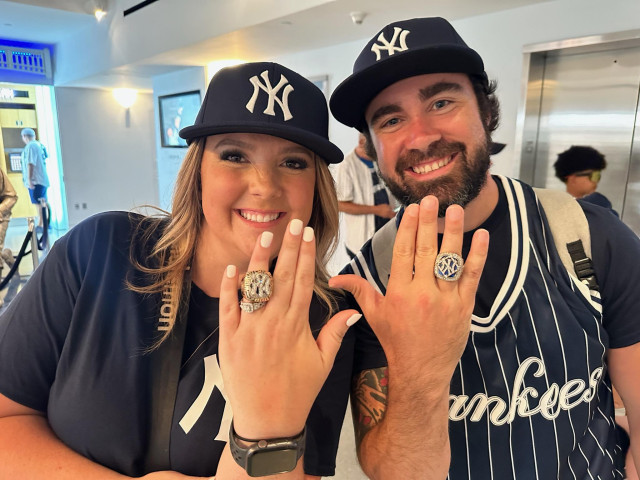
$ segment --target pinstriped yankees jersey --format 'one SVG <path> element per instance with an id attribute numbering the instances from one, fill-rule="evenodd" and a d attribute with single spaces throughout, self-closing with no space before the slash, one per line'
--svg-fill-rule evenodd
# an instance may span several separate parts
<path id="1" fill-rule="evenodd" d="M 622 479 L 623 461 L 617 442 L 611 384 L 606 368 L 605 353 L 610 346 L 620 347 L 640 341 L 640 327 L 625 325 L 612 321 L 610 331 L 604 329 L 600 293 L 589 290 L 565 269 L 559 257 L 544 214 L 531 187 L 514 180 L 494 175 L 500 191 L 499 206 L 505 214 L 480 227 L 489 229 L 491 235 L 489 255 L 478 292 L 468 343 L 451 380 L 449 416 L 452 461 L 449 476 L 451 480 L 466 479 Z M 391 223 L 386 232 L 393 230 L 385 248 L 378 248 L 375 236 L 343 271 L 361 275 L 384 294 L 388 278 L 391 246 L 397 227 Z M 599 254 L 606 259 L 609 252 L 596 251 L 604 242 L 594 238 L 594 225 L 591 225 L 594 262 Z M 639 251 L 637 237 L 624 229 L 625 241 Z M 472 232 L 466 232 L 463 256 L 467 255 Z M 596 212 L 599 224 L 610 214 L 599 208 Z M 603 226 L 600 236 L 614 232 Z M 629 286 L 626 278 L 621 288 L 638 288 Z M 624 228 L 616 224 L 614 230 Z"/>

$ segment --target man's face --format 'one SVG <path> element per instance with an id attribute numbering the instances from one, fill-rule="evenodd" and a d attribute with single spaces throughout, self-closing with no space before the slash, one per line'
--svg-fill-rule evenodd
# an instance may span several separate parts
<path id="1" fill-rule="evenodd" d="M 466 74 L 443 73 L 419 75 L 396 82 L 377 95 L 368 106 L 365 115 L 381 174 L 393 194 L 405 204 L 417 203 L 425 196 L 431 194 L 439 198 L 441 217 L 451 203 L 464 206 L 476 197 L 485 184 L 490 163 L 489 152 L 489 136 L 482 121 L 471 82 Z"/>

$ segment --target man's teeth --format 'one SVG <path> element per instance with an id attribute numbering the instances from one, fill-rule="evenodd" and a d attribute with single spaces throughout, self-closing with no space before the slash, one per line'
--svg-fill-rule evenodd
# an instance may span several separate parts
<path id="1" fill-rule="evenodd" d="M 441 159 L 441 160 L 430 163 L 412 167 L 412 169 L 415 173 L 422 174 L 437 170 L 438 169 L 443 167 L 448 164 L 451 160 L 452 156 L 450 156 L 445 159 Z"/>
<path id="2" fill-rule="evenodd" d="M 278 218 L 279 214 L 278 213 L 268 214 L 260 214 L 243 212 L 241 211 L 240 213 L 242 217 L 253 222 L 264 223 L 272 221 Z"/>

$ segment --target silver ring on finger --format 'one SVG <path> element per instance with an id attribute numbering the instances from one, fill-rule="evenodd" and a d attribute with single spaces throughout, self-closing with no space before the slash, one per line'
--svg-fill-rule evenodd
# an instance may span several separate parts
<path id="1" fill-rule="evenodd" d="M 239 303 L 241 310 L 247 313 L 252 313 L 256 311 L 266 305 L 267 302 L 252 302 L 244 301 L 244 300 Z"/>
<path id="2" fill-rule="evenodd" d="M 464 261 L 461 256 L 455 253 L 443 252 L 437 256 L 434 267 L 434 273 L 435 277 L 441 280 L 452 282 L 457 281 L 460 277 L 464 268 Z"/>

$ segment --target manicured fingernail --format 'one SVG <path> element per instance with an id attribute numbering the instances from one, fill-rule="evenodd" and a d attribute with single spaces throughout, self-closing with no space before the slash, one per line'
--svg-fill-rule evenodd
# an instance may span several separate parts
<path id="1" fill-rule="evenodd" d="M 290 226 L 290 233 L 294 235 L 299 235 L 302 231 L 303 225 L 302 221 L 298 219 L 295 219 L 291 221 Z"/>
<path id="2" fill-rule="evenodd" d="M 236 274 L 236 266 L 234 265 L 228 265 L 226 269 L 226 274 L 228 278 L 233 278 Z"/>
<path id="3" fill-rule="evenodd" d="M 346 320 L 346 325 L 350 327 L 356 323 L 362 316 L 362 314 L 354 314 Z"/>
<path id="4" fill-rule="evenodd" d="M 310 242 L 313 240 L 314 236 L 314 232 L 312 227 L 305 227 L 304 229 L 303 236 L 303 240 L 306 242 Z"/>
<path id="5" fill-rule="evenodd" d="M 270 246 L 272 242 L 273 237 L 273 233 L 271 232 L 266 231 L 262 233 L 260 241 L 260 245 L 264 248 L 266 248 Z"/>

